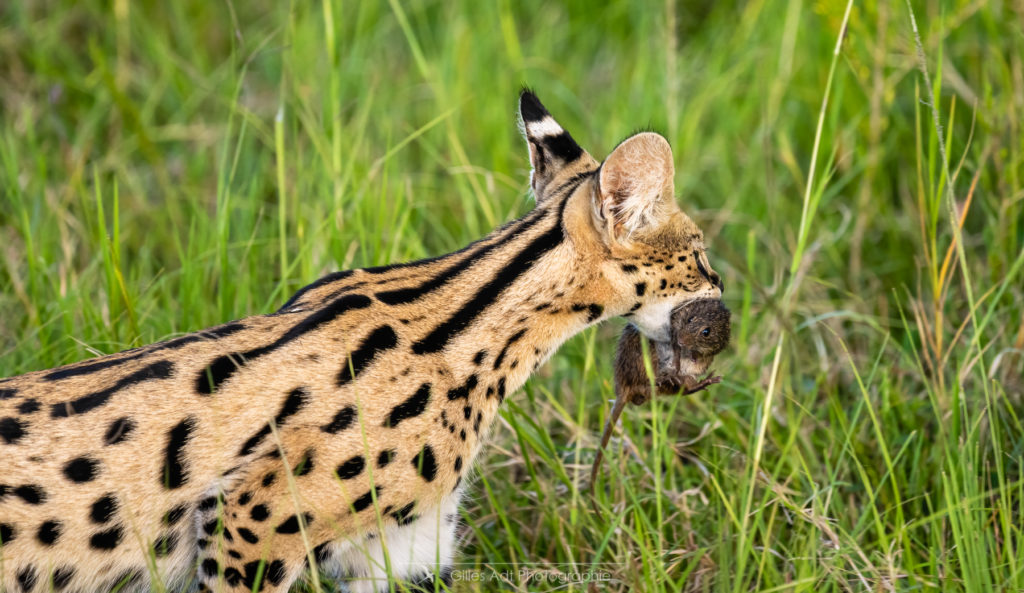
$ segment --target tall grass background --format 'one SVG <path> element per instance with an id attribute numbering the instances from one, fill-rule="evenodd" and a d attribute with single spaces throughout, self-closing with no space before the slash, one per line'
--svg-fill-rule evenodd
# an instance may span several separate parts
<path id="1" fill-rule="evenodd" d="M 628 410 L 612 442 L 592 513 L 587 475 L 612 393 L 610 363 L 620 320 L 576 336 L 505 405 L 465 502 L 456 591 L 1021 591 L 1024 587 L 1022 372 L 1024 348 L 1024 3 L 971 1 L 552 2 L 548 1 L 182 1 L 13 0 L 0 7 L 0 377 L 137 346 L 239 317 L 271 312 L 295 290 L 329 271 L 426 257 L 453 250 L 530 209 L 527 153 L 514 121 L 517 91 L 529 84 L 576 139 L 599 159 L 634 129 L 657 129 L 674 145 L 678 201 L 703 228 L 734 320 L 734 344 L 715 363 L 725 381 L 705 392 Z M 574 585 L 578 573 L 602 582 Z"/>

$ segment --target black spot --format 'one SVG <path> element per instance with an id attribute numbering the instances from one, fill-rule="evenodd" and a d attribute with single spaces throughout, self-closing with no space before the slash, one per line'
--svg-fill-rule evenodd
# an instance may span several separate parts
<path id="1" fill-rule="evenodd" d="M 126 416 L 112 421 L 105 434 L 104 439 L 104 445 L 113 445 L 125 441 L 135 428 L 135 422 Z"/>
<path id="2" fill-rule="evenodd" d="M 478 384 L 478 380 L 476 374 L 470 374 L 467 378 L 464 384 L 449 390 L 447 396 L 450 401 L 461 399 L 468 399 L 470 393 Z"/>
<path id="3" fill-rule="evenodd" d="M 337 378 L 337 386 L 344 386 L 357 377 L 372 363 L 379 354 L 397 346 L 398 337 L 394 330 L 388 325 L 384 325 L 375 329 L 363 340 L 358 348 L 350 354 Z"/>
<path id="4" fill-rule="evenodd" d="M 329 562 L 333 556 L 333 552 L 331 546 L 331 541 L 327 541 L 315 547 L 314 552 L 317 563 L 322 566 Z"/>
<path id="5" fill-rule="evenodd" d="M 10 541 L 14 539 L 14 525 L 7 523 L 0 523 L 0 547 L 10 543 Z"/>
<path id="6" fill-rule="evenodd" d="M 212 558 L 206 558 L 201 564 L 204 574 L 212 577 L 217 575 L 220 571 L 219 564 L 216 559 Z"/>
<path id="7" fill-rule="evenodd" d="M 10 524 L 4 523 L 0 523 L 0 547 L 9 543 L 14 539 L 16 532 L 14 526 Z"/>
<path id="8" fill-rule="evenodd" d="M 635 273 L 638 271 L 638 267 L 632 264 L 622 264 L 621 267 L 622 271 L 626 273 Z"/>
<path id="9" fill-rule="evenodd" d="M 103 524 L 109 521 L 112 517 L 116 509 L 116 501 L 114 493 L 108 493 L 98 499 L 91 505 L 90 514 L 90 519 L 97 524 Z"/>
<path id="10" fill-rule="evenodd" d="M 682 255 L 677 258 L 679 262 L 684 262 L 687 260 L 687 256 L 686 255 Z"/>
<path id="11" fill-rule="evenodd" d="M 305 406 L 309 398 L 309 393 L 306 388 L 300 387 L 290 391 L 274 420 L 277 426 L 283 425 L 289 417 L 295 414 Z"/>
<path id="12" fill-rule="evenodd" d="M 247 505 L 252 499 L 253 493 L 249 491 L 246 491 L 241 494 L 238 500 L 238 504 L 243 507 Z"/>
<path id="13" fill-rule="evenodd" d="M 413 351 L 417 354 L 427 354 L 441 351 L 453 337 L 462 332 L 512 284 L 535 265 L 545 254 L 560 245 L 564 239 L 564 233 L 562 227 L 562 213 L 568 200 L 561 203 L 556 222 L 545 232 L 540 235 L 524 248 L 488 282 L 475 293 L 472 298 L 426 336 L 413 345 Z"/>
<path id="14" fill-rule="evenodd" d="M 431 482 L 436 476 L 437 467 L 435 457 L 431 446 L 427 443 L 419 453 L 412 459 L 412 463 L 421 477 L 427 482 Z"/>
<path id="15" fill-rule="evenodd" d="M 505 357 L 510 346 L 523 337 L 527 330 L 524 328 L 509 337 L 496 359 L 493 365 L 493 369 L 496 370 L 500 367 Z"/>
<path id="16" fill-rule="evenodd" d="M 299 477 L 309 474 L 314 469 L 314 451 L 311 449 L 307 449 L 299 462 L 293 467 L 293 475 Z"/>
<path id="17" fill-rule="evenodd" d="M 479 350 L 474 356 L 472 360 L 474 365 L 479 365 L 483 362 L 487 355 L 487 350 Z"/>
<path id="18" fill-rule="evenodd" d="M 352 275 L 354 271 L 346 270 L 329 274 L 304 287 L 294 294 L 277 312 L 279 313 L 289 308 L 305 294 L 310 291 L 330 283 L 336 282 L 344 279 Z"/>
<path id="19" fill-rule="evenodd" d="M 374 490 L 368 491 L 352 502 L 352 510 L 357 513 L 367 508 L 372 504 L 374 493 L 378 495 L 383 488 L 379 485 L 374 488 Z"/>
<path id="20" fill-rule="evenodd" d="M 602 305 L 596 304 L 589 304 L 588 307 L 588 314 L 587 323 L 590 323 L 600 318 L 603 313 L 604 309 Z"/>
<path id="21" fill-rule="evenodd" d="M 222 499 L 220 494 L 214 496 L 210 496 L 203 499 L 199 502 L 198 508 L 200 511 L 204 511 L 212 509 L 216 507 L 219 501 L 223 500 Z"/>
<path id="22" fill-rule="evenodd" d="M 65 589 L 76 572 L 73 567 L 68 566 L 64 566 L 53 571 L 52 582 L 54 590 L 59 591 Z"/>
<path id="23" fill-rule="evenodd" d="M 251 544 L 258 543 L 259 539 L 252 531 L 248 529 L 243 527 L 239 527 L 236 531 L 242 539 Z"/>
<path id="24" fill-rule="evenodd" d="M 290 416 L 294 415 L 307 403 L 309 396 L 308 390 L 300 387 L 292 390 L 287 396 L 274 420 L 276 426 L 282 426 Z M 243 446 L 239 453 L 240 456 L 245 456 L 251 453 L 272 431 L 270 425 L 266 424 L 262 428 L 243 444 Z"/>
<path id="25" fill-rule="evenodd" d="M 462 458 L 461 456 L 457 456 L 455 461 L 454 464 L 454 470 L 457 472 L 461 471 L 463 463 Z"/>
<path id="26" fill-rule="evenodd" d="M 247 361 L 241 353 L 232 353 L 225 355 L 219 356 L 210 363 L 201 371 L 197 379 L 196 388 L 198 392 L 207 395 L 211 394 L 239 368 L 245 365 Z"/>
<path id="27" fill-rule="evenodd" d="M 0 401 L 13 398 L 17 393 L 17 389 L 12 389 L 6 388 L 4 389 L 0 389 Z"/>
<path id="28" fill-rule="evenodd" d="M 470 420 L 472 416 L 472 407 L 470 406 L 464 406 L 463 411 L 465 420 Z"/>
<path id="29" fill-rule="evenodd" d="M 184 516 L 188 509 L 187 504 L 180 504 L 169 510 L 163 517 L 163 523 L 169 526 L 173 526 Z"/>
<path id="30" fill-rule="evenodd" d="M 39 410 L 41 406 L 37 400 L 33 398 L 28 398 L 20 403 L 17 408 L 18 412 L 22 414 L 30 414 L 35 412 Z"/>
<path id="31" fill-rule="evenodd" d="M 37 573 L 33 565 L 27 565 L 20 570 L 17 574 L 17 580 L 19 585 L 24 593 L 29 593 L 35 586 L 37 579 Z"/>
<path id="32" fill-rule="evenodd" d="M 83 483 L 91 481 L 95 479 L 99 466 L 99 462 L 94 459 L 87 457 L 78 457 L 65 464 L 63 471 L 65 477 L 73 482 L 79 483 Z"/>
<path id="33" fill-rule="evenodd" d="M 285 576 L 285 569 L 283 561 L 278 558 L 270 563 L 266 571 L 266 577 L 268 581 L 271 584 L 276 586 L 281 583 Z"/>
<path id="34" fill-rule="evenodd" d="M 645 282 L 635 283 L 635 291 L 637 296 L 642 296 L 646 293 L 647 285 Z"/>
<path id="35" fill-rule="evenodd" d="M 637 302 L 631 307 L 630 312 L 633 312 L 641 308 L 642 304 L 643 303 Z"/>
<path id="36" fill-rule="evenodd" d="M 37 535 L 38 540 L 43 544 L 49 546 L 54 544 L 61 534 L 62 529 L 62 525 L 60 522 L 52 520 L 48 520 L 41 525 L 38 530 Z"/>
<path id="37" fill-rule="evenodd" d="M 667 280 L 663 278 L 662 278 L 660 282 L 659 290 L 663 290 L 666 288 L 667 284 Z"/>
<path id="38" fill-rule="evenodd" d="M 269 510 L 265 504 L 258 504 L 253 507 L 250 512 L 250 516 L 254 521 L 261 522 L 266 520 L 269 516 Z"/>
<path id="39" fill-rule="evenodd" d="M 251 454 L 254 450 L 263 440 L 267 436 L 272 432 L 269 424 L 264 424 L 260 430 L 247 440 L 239 451 L 238 456 L 245 456 Z"/>
<path id="40" fill-rule="evenodd" d="M 363 470 L 365 466 L 365 459 L 360 455 L 356 455 L 338 466 L 336 470 L 338 478 L 345 480 L 346 479 L 351 479 L 359 475 Z"/>
<path id="41" fill-rule="evenodd" d="M 505 396 L 506 392 L 506 377 L 501 377 L 498 382 L 497 389 L 497 395 L 500 403 L 502 402 Z"/>
<path id="42" fill-rule="evenodd" d="M 268 472 L 263 478 L 261 483 L 264 487 L 268 487 L 273 484 L 276 479 L 276 473 L 272 472 Z"/>
<path id="43" fill-rule="evenodd" d="M 299 532 L 299 521 L 298 516 L 294 514 L 277 526 L 275 530 L 277 533 L 284 534 L 294 534 Z M 308 513 L 303 513 L 302 517 L 304 522 L 308 526 L 312 521 L 312 516 Z"/>
<path id="44" fill-rule="evenodd" d="M 102 550 L 111 550 L 117 547 L 122 536 L 122 530 L 118 525 L 113 528 L 93 534 L 90 539 L 90 545 L 93 549 Z"/>
<path id="45" fill-rule="evenodd" d="M 423 383 L 416 392 L 404 401 L 394 407 L 383 423 L 383 427 L 395 427 L 403 420 L 418 416 L 423 413 L 430 399 L 431 383 Z"/>
<path id="46" fill-rule="evenodd" d="M 407 525 L 416 519 L 412 512 L 415 506 L 415 502 L 411 502 L 400 509 L 399 509 L 391 513 L 391 515 L 399 525 Z"/>
<path id="47" fill-rule="evenodd" d="M 215 517 L 205 523 L 204 523 L 202 527 L 205 534 L 210 536 L 214 535 L 223 529 L 223 525 L 219 517 Z"/>
<path id="48" fill-rule="evenodd" d="M 165 454 L 165 460 L 159 476 L 161 484 L 168 489 L 175 489 L 180 487 L 189 480 L 185 467 L 185 447 L 192 435 L 195 425 L 195 420 L 191 417 L 187 417 L 169 430 Z"/>
<path id="49" fill-rule="evenodd" d="M 459 436 L 462 441 L 466 441 L 467 435 L 465 429 L 461 429 L 460 432 Z"/>
<path id="50" fill-rule="evenodd" d="M 337 412 L 331 422 L 321 427 L 321 431 L 333 434 L 344 430 L 350 426 L 356 417 L 356 407 L 349 405 Z"/>
<path id="51" fill-rule="evenodd" d="M 167 360 L 160 360 L 118 380 L 113 386 L 68 402 L 56 403 L 51 406 L 51 418 L 67 417 L 88 412 L 107 403 L 112 395 L 121 390 L 145 381 L 166 379 L 171 377 L 175 368 L 173 363 Z"/>
<path id="52" fill-rule="evenodd" d="M 396 451 L 393 449 L 387 449 L 380 452 L 377 459 L 377 467 L 382 468 L 386 466 L 393 460 L 396 455 Z"/>
<path id="53" fill-rule="evenodd" d="M 159 558 L 168 556 L 173 551 L 176 546 L 177 540 L 177 535 L 172 532 L 160 536 L 153 544 L 153 551 L 155 556 Z"/>
<path id="54" fill-rule="evenodd" d="M 233 549 L 229 549 L 231 550 L 228 550 L 228 554 L 231 558 L 236 559 L 241 559 L 243 558 L 242 554 L 237 551 Z"/>
<path id="55" fill-rule="evenodd" d="M 240 572 L 235 567 L 227 567 L 224 572 L 224 578 L 228 585 L 234 587 L 241 583 L 244 578 Z M 205 592 L 201 590 L 200 593 L 208 593 L 209 589 Z M 247 586 L 252 590 L 251 589 L 251 585 Z"/>
<path id="56" fill-rule="evenodd" d="M 25 436 L 25 423 L 21 420 L 11 417 L 0 418 L 0 436 L 6 444 L 15 444 Z"/>
<path id="57" fill-rule="evenodd" d="M 22 485 L 12 490 L 13 494 L 23 499 L 26 503 L 36 505 L 41 504 L 46 501 L 47 497 L 46 493 L 39 485 Z"/>

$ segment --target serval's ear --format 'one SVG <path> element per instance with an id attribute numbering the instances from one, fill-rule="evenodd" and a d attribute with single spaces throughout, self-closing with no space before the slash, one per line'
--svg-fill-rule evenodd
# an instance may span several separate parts
<path id="1" fill-rule="evenodd" d="M 616 239 L 626 239 L 634 233 L 654 229 L 668 219 L 672 212 L 678 209 L 674 197 L 674 168 L 671 148 L 667 140 L 657 133 L 645 132 L 634 135 L 618 145 L 602 164 L 599 175 L 599 209 L 601 217 L 607 222 L 610 234 Z"/>
<path id="2" fill-rule="evenodd" d="M 532 168 L 531 177 L 531 186 L 538 203 L 545 199 L 545 190 L 562 169 L 583 157 L 586 153 L 575 141 L 555 120 L 532 92 L 525 89 L 521 92 L 519 110 L 523 132 L 528 144 Z"/>

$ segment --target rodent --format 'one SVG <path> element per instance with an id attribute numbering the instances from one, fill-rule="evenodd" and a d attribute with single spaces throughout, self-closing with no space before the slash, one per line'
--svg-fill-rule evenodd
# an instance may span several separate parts
<path id="1" fill-rule="evenodd" d="M 655 387 L 659 395 L 691 394 L 721 381 L 721 376 L 713 376 L 707 371 L 713 358 L 727 346 L 731 335 L 730 312 L 719 299 L 702 299 L 687 303 L 673 311 L 670 322 L 672 342 L 656 342 L 648 339 L 648 350 L 655 373 Z M 624 328 L 618 344 L 614 367 L 614 375 L 616 399 L 606 421 L 601 440 L 591 471 L 591 489 L 594 484 L 603 459 L 603 452 L 611 436 L 611 432 L 627 403 L 641 405 L 651 398 L 651 384 L 644 365 L 642 342 L 643 337 L 634 325 L 630 324 Z M 594 510 L 599 512 L 594 499 Z"/>
<path id="2" fill-rule="evenodd" d="M 701 377 L 707 370 L 713 358 L 727 346 L 731 335 L 730 312 L 719 299 L 702 299 L 685 304 L 674 311 L 671 317 L 671 334 L 674 342 L 665 343 L 648 340 L 648 348 L 655 373 L 655 385 L 659 394 L 672 395 L 679 393 L 690 394 L 720 381 L 720 377 Z M 639 405 L 651 399 L 651 385 L 645 369 L 641 342 L 642 336 L 637 328 L 631 324 L 625 327 L 619 341 L 615 361 L 615 389 L 617 398 Z"/>

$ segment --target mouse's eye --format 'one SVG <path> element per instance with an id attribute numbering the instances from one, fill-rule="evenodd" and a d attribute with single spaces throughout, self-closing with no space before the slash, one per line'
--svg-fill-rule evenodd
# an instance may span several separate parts
<path id="1" fill-rule="evenodd" d="M 708 337 L 710 334 L 710 330 L 709 328 L 705 328 L 699 333 L 704 337 Z"/>

